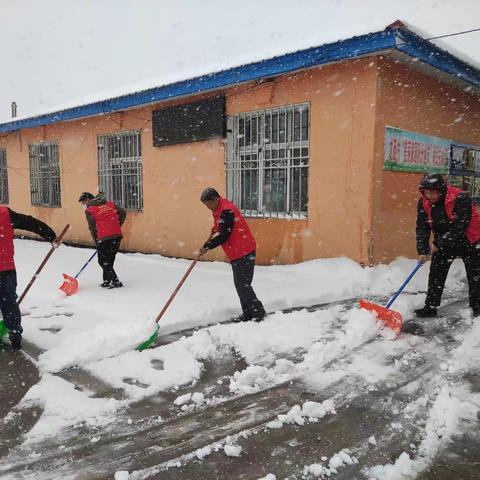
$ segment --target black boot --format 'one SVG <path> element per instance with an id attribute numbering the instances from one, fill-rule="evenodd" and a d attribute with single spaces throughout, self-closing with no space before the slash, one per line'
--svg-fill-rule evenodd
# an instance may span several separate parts
<path id="1" fill-rule="evenodd" d="M 21 334 L 15 333 L 10 333 L 9 336 L 12 350 L 21 350 L 22 346 L 22 338 Z"/>
<path id="2" fill-rule="evenodd" d="M 255 316 L 253 319 L 255 322 L 259 322 L 263 321 L 266 316 L 266 312 L 265 311 L 262 313 L 260 313 L 256 315 Z"/>
<path id="3" fill-rule="evenodd" d="M 475 317 L 479 317 L 480 315 L 480 307 L 475 307 L 477 308 L 472 308 L 472 315 L 475 319 Z"/>
<path id="4" fill-rule="evenodd" d="M 106 288 L 110 287 L 110 281 L 103 281 L 103 283 L 99 285 L 102 286 L 100 287 Z"/>
<path id="5" fill-rule="evenodd" d="M 251 312 L 252 321 L 253 320 L 257 322 L 260 322 L 265 318 L 266 314 L 266 312 L 264 308 L 262 303 L 257 299 L 254 303 Z"/>
<path id="6" fill-rule="evenodd" d="M 121 282 L 117 279 L 118 280 L 113 280 L 110 284 L 108 288 L 111 289 L 115 288 L 119 288 L 123 287 L 123 283 Z"/>
<path id="7" fill-rule="evenodd" d="M 437 316 L 437 309 L 436 307 L 432 307 L 428 305 L 426 305 L 422 308 L 414 310 L 416 316 L 420 318 L 435 317 Z"/>

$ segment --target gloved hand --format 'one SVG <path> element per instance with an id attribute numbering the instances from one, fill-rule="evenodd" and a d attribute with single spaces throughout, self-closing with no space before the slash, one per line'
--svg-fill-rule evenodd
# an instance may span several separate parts
<path id="1" fill-rule="evenodd" d="M 419 263 L 423 264 L 428 261 L 430 260 L 431 256 L 429 255 L 420 255 L 418 259 Z"/>

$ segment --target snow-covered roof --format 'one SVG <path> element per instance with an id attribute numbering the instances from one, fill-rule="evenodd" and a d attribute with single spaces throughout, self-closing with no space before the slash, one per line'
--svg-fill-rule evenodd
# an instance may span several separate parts
<path id="1" fill-rule="evenodd" d="M 480 70 L 442 49 L 415 33 L 401 22 L 397 21 L 383 30 L 353 37 L 285 54 L 262 60 L 183 79 L 177 79 L 152 87 L 98 100 L 81 102 L 73 106 L 58 108 L 50 112 L 0 123 L 0 132 L 7 133 L 12 131 L 119 111 L 167 100 L 220 89 L 250 81 L 259 80 L 325 64 L 389 51 L 397 52 L 428 65 L 447 75 L 455 78 L 467 84 L 480 89 Z"/>

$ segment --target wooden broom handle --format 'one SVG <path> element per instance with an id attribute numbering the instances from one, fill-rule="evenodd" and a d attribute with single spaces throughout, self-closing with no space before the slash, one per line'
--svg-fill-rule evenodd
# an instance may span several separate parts
<path id="1" fill-rule="evenodd" d="M 193 261 L 188 269 L 176 287 L 174 291 L 161 311 L 157 317 L 155 321 L 157 323 L 159 322 L 163 315 L 174 298 L 185 281 L 194 267 L 197 262 L 199 258 L 200 257 L 196 257 Z"/>
<path id="2" fill-rule="evenodd" d="M 41 271 L 49 259 L 56 247 L 52 246 L 44 259 L 31 279 L 29 283 L 17 301 L 17 304 L 20 305 L 20 304 L 31 287 Z M 60 235 L 53 241 L 59 244 L 62 240 L 63 237 L 71 225 L 67 224 Z"/>

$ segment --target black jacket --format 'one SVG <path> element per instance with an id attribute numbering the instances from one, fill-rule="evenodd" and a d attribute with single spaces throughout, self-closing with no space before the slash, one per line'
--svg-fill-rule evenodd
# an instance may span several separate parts
<path id="1" fill-rule="evenodd" d="M 472 202 L 470 197 L 464 192 L 459 194 L 455 200 L 453 211 L 454 217 L 453 221 L 449 219 L 445 209 L 445 195 L 442 195 L 436 203 L 432 205 L 431 210 L 432 230 L 428 223 L 428 217 L 423 207 L 422 197 L 419 199 L 417 207 L 416 239 L 417 243 L 417 250 L 420 256 L 429 254 L 429 242 L 430 232 L 433 231 L 434 237 L 434 244 L 439 250 L 446 251 L 453 251 L 456 249 L 462 249 L 468 247 L 468 242 L 465 233 L 471 220 L 472 212 Z"/>
<path id="2" fill-rule="evenodd" d="M 9 210 L 12 227 L 15 229 L 26 230 L 35 233 L 39 235 L 47 241 L 52 242 L 55 240 L 56 236 L 55 232 L 45 223 L 29 215 L 20 214 L 10 209 Z"/>
<path id="3" fill-rule="evenodd" d="M 233 229 L 234 225 L 234 212 L 231 210 L 223 210 L 220 215 L 219 221 L 218 223 L 219 231 L 213 236 L 204 244 L 204 248 L 208 250 L 214 249 L 224 243 L 229 237 Z"/>
<path id="4" fill-rule="evenodd" d="M 30 231 L 39 235 L 47 241 L 52 242 L 56 239 L 56 234 L 48 225 L 41 221 L 29 215 L 20 214 L 8 208 L 12 227 L 15 229 Z M 0 272 L 0 276 L 9 274 L 12 270 Z"/>

